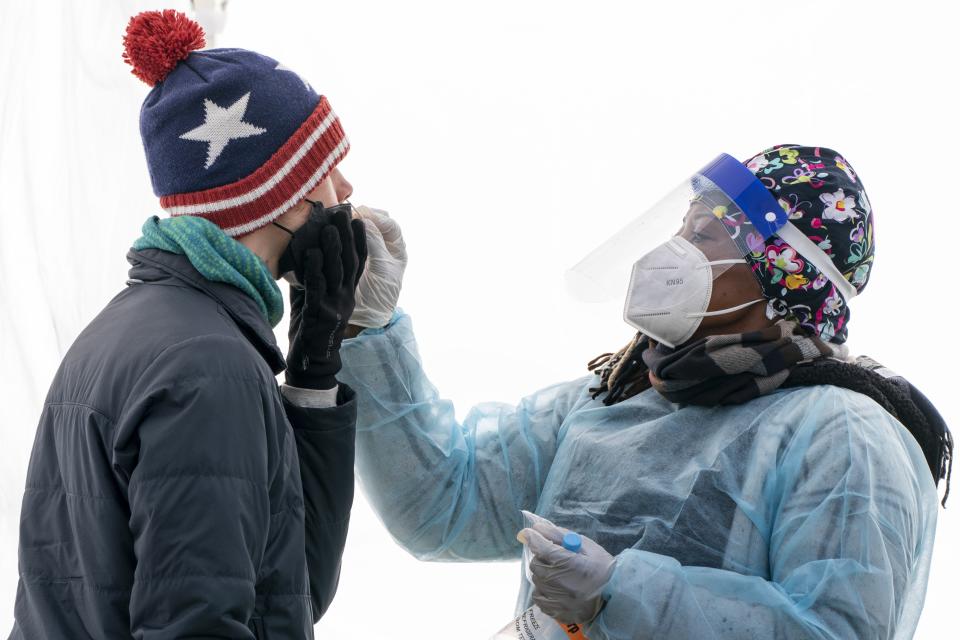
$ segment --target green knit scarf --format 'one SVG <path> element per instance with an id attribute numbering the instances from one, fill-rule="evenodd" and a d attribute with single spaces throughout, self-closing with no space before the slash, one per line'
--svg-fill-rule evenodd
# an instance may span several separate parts
<path id="1" fill-rule="evenodd" d="M 266 264 L 246 246 L 227 235 L 217 226 L 208 220 L 192 216 L 183 216 L 161 219 L 154 215 L 146 220 L 142 228 L 143 236 L 134 242 L 133 249 L 139 250 L 152 248 L 185 255 L 194 267 L 208 280 L 230 284 L 242 290 L 252 298 L 273 328 L 278 324 L 283 315 L 283 302 L 280 289 Z"/>

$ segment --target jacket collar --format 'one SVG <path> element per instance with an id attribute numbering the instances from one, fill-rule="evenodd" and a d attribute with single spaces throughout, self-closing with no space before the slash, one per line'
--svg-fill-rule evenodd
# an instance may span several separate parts
<path id="1" fill-rule="evenodd" d="M 131 280 L 143 282 L 192 287 L 215 299 L 237 324 L 241 331 L 266 361 L 276 375 L 286 368 L 285 359 L 277 344 L 275 335 L 254 301 L 243 291 L 229 284 L 207 280 L 195 269 L 186 256 L 156 249 L 146 249 L 138 251 L 131 249 L 125 257 L 132 266 L 128 273 Z"/>

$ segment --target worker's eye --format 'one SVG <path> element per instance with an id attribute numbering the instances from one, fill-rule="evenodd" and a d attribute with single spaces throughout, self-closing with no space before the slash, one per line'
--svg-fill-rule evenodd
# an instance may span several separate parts
<path id="1" fill-rule="evenodd" d="M 700 233 L 694 230 L 691 235 L 691 241 L 695 243 L 699 243 L 706 242 L 710 241 L 710 237 Z"/>

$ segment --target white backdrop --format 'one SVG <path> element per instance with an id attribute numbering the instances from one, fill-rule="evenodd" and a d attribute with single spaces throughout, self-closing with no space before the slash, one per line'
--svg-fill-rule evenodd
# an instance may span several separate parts
<path id="1" fill-rule="evenodd" d="M 960 425 L 955 381 L 955 260 L 946 226 L 955 205 L 954 154 L 960 143 L 956 119 L 956 3 L 805 2 L 793 3 L 674 0 L 664 4 L 491 0 L 471 4 L 439 0 L 313 2 L 233 0 L 219 46 L 239 46 L 267 53 L 296 69 L 332 100 L 354 146 L 341 168 L 355 186 L 354 203 L 386 208 L 402 223 L 411 256 L 401 305 L 414 316 L 426 367 L 442 393 L 456 401 L 460 416 L 479 400 L 512 400 L 555 381 L 581 375 L 591 356 L 619 347 L 631 335 L 616 304 L 584 307 L 565 296 L 563 270 L 720 150 L 745 158 L 776 142 L 826 146 L 841 151 L 863 178 L 876 213 L 878 254 L 870 286 L 853 304 L 850 345 L 906 375 L 935 402 L 951 425 Z M 11 627 L 15 589 L 18 513 L 25 472 L 43 397 L 63 353 L 82 328 L 124 284 L 127 249 L 147 216 L 157 213 L 136 128 L 139 105 L 148 90 L 121 60 L 121 35 L 130 16 L 142 9 L 189 7 L 189 2 L 0 0 L 0 582 L 0 635 Z M 339 639 L 486 637 L 512 616 L 520 569 L 514 564 L 421 564 L 399 550 L 358 495 L 338 597 L 317 628 L 319 637 Z M 941 638 L 956 626 L 955 578 L 960 572 L 958 497 L 941 516 L 926 608 L 916 637 Z"/>

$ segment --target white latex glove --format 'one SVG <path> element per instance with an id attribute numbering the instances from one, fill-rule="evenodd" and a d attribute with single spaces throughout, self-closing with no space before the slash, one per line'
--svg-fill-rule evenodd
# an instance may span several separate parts
<path id="1" fill-rule="evenodd" d="M 532 556 L 530 563 L 531 579 L 534 586 L 533 601 L 543 612 L 563 624 L 577 623 L 582 624 L 592 621 L 603 607 L 602 590 L 613 574 L 615 567 L 615 558 L 590 538 L 581 535 L 582 545 L 579 553 L 570 552 L 561 545 L 563 537 L 569 530 L 557 526 L 548 520 L 524 511 L 524 517 L 534 524 L 518 533 L 518 539 L 526 544 Z"/>
<path id="2" fill-rule="evenodd" d="M 406 249 L 399 224 L 384 211 L 362 206 L 353 208 L 357 217 L 363 220 L 366 230 L 368 257 L 355 294 L 355 308 L 349 322 L 355 325 L 365 327 L 382 327 L 386 325 L 395 311 L 407 262 Z"/>

